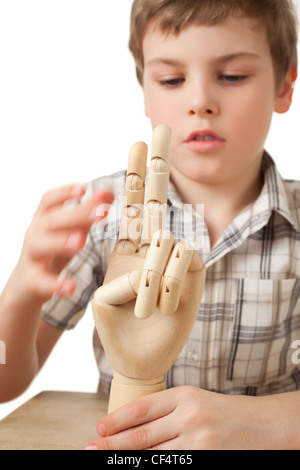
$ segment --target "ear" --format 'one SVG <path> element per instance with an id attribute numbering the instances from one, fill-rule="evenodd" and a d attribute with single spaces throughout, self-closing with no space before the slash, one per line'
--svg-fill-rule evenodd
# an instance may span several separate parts
<path id="1" fill-rule="evenodd" d="M 294 88 L 295 83 L 297 79 L 297 64 L 295 63 L 290 70 L 286 76 L 282 84 L 278 95 L 276 99 L 274 111 L 280 114 L 287 112 L 291 106 Z"/>

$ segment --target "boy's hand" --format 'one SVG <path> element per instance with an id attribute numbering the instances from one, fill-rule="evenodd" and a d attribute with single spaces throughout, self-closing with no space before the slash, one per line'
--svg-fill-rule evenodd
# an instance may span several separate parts
<path id="1" fill-rule="evenodd" d="M 74 204 L 85 192 L 84 186 L 74 185 L 57 189 L 51 190 L 44 195 L 26 233 L 20 258 L 14 271 L 13 275 L 16 294 L 25 301 L 43 303 L 48 300 L 56 293 L 62 296 L 69 296 L 74 292 L 76 285 L 74 278 L 61 278 L 60 273 L 73 256 L 83 248 L 90 228 L 93 223 L 104 218 L 106 214 L 97 216 L 97 207 L 102 204 L 111 204 L 114 196 L 109 192 L 98 192 L 89 200 L 83 204 Z"/>
<path id="2" fill-rule="evenodd" d="M 215 393 L 189 386 L 183 386 L 170 389 L 143 397 L 126 405 L 103 418 L 98 423 L 97 430 L 101 438 L 90 442 L 86 448 L 88 450 L 219 450 L 256 450 L 263 449 L 268 450 L 289 448 L 299 448 L 299 435 L 295 413 L 295 408 L 300 405 L 299 392 L 265 397 L 233 396 Z"/>

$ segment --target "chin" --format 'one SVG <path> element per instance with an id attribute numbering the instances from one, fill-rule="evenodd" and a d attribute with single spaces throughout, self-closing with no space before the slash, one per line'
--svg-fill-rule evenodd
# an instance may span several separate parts
<path id="1" fill-rule="evenodd" d="M 217 184 L 223 180 L 225 175 L 224 168 L 220 168 L 220 167 L 216 165 L 212 165 L 200 164 L 198 163 L 197 165 L 193 165 L 192 168 L 183 168 L 179 169 L 180 173 L 188 180 L 202 184 Z"/>

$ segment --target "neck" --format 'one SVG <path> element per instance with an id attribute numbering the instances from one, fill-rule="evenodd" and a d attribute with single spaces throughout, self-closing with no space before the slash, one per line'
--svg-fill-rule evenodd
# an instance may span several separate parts
<path id="1" fill-rule="evenodd" d="M 254 168 L 249 169 L 247 176 L 236 176 L 229 180 L 218 184 L 208 184 L 190 179 L 178 172 L 175 168 L 171 167 L 171 180 L 183 202 L 187 204 L 192 204 L 195 209 L 198 204 L 204 204 L 204 217 L 210 238 L 211 247 L 214 245 L 230 222 L 235 218 L 242 209 L 256 200 L 260 193 L 263 185 L 263 176 L 261 170 L 261 163 Z"/>

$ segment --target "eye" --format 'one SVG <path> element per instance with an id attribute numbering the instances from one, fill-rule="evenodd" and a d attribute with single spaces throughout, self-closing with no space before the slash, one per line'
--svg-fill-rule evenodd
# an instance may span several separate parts
<path id="1" fill-rule="evenodd" d="M 183 78 L 174 78 L 172 79 L 160 80 L 159 83 L 162 87 L 163 86 L 171 88 L 174 88 L 178 86 L 186 80 Z"/>
<path id="2" fill-rule="evenodd" d="M 229 75 L 224 74 L 222 75 L 220 75 L 219 78 L 220 80 L 226 83 L 231 84 L 239 83 L 243 81 L 247 78 L 248 78 L 247 75 L 237 75 L 227 74 Z"/>

